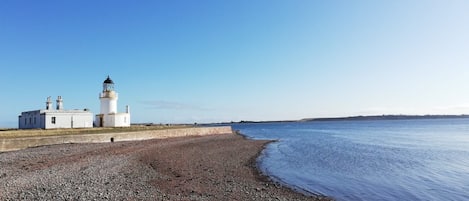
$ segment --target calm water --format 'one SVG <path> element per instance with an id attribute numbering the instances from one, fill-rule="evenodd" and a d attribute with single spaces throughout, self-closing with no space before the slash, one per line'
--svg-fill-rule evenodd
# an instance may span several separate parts
<path id="1" fill-rule="evenodd" d="M 263 171 L 281 182 L 305 191 L 332 196 L 338 200 L 469 200 L 469 119 L 434 119 L 432 120 L 393 120 L 371 121 L 348 121 L 292 123 L 250 124 L 236 124 L 233 128 L 254 139 L 278 139 L 279 142 L 270 144 L 264 152 L 260 165 Z"/>

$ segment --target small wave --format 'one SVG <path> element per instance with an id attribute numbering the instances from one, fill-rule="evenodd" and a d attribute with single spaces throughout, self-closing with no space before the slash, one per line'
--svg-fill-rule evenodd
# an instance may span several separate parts
<path id="1" fill-rule="evenodd" d="M 467 193 L 469 189 L 469 146 L 461 146 L 460 139 L 469 139 L 469 126 L 458 126 L 464 124 L 469 125 L 468 120 L 454 122 L 450 120 L 443 120 L 423 121 L 416 120 L 403 122 L 369 121 L 362 123 L 344 124 L 324 122 L 311 124 L 305 123 L 277 124 L 261 125 L 241 127 L 241 131 L 254 138 L 273 139 L 279 139 L 279 142 L 269 144 L 258 161 L 260 170 L 282 185 L 286 185 L 306 194 L 318 194 L 331 196 L 340 200 L 469 200 Z"/>

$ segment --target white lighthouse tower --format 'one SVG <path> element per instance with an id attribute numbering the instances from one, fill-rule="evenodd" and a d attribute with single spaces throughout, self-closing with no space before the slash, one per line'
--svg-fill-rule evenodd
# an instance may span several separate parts
<path id="1" fill-rule="evenodd" d="M 109 75 L 106 80 L 103 83 L 103 90 L 99 97 L 101 102 L 100 111 L 101 114 L 108 114 L 117 113 L 117 105 L 118 95 L 114 90 L 114 82 L 110 79 Z"/>
<path id="2" fill-rule="evenodd" d="M 114 83 L 109 76 L 103 83 L 103 89 L 102 94 L 101 92 L 99 96 L 100 102 L 100 114 L 96 115 L 95 126 L 100 127 L 126 127 L 130 126 L 130 113 L 128 105 L 125 113 L 117 113 L 117 106 L 118 94 L 114 90 Z"/>

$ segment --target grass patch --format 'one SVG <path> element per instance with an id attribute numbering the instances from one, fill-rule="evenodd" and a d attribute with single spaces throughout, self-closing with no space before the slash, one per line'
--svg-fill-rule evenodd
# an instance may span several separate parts
<path id="1" fill-rule="evenodd" d="M 15 138 L 26 137 L 49 136 L 68 135 L 85 134 L 113 133 L 132 132 L 144 131 L 153 130 L 160 130 L 169 129 L 184 128 L 195 127 L 192 125 L 153 125 L 149 126 L 141 125 L 133 125 L 130 127 L 104 128 L 85 128 L 63 129 L 29 129 L 25 130 L 21 129 L 6 129 L 0 130 L 0 138 Z"/>

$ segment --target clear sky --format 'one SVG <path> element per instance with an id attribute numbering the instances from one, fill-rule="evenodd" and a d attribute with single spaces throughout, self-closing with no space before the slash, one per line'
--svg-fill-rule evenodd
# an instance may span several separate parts
<path id="1" fill-rule="evenodd" d="M 119 97 L 118 106 L 120 111 L 124 111 L 125 105 L 130 105 L 133 122 L 175 123 L 212 122 L 248 120 L 275 120 L 357 115 L 388 114 L 469 114 L 469 0 L 343 0 L 247 0 L 225 1 L 187 0 L 141 1 L 103 0 L 55 1 L 1 0 L 0 5 L 0 86 L 1 98 L 0 127 L 17 127 L 17 116 L 23 111 L 45 108 L 45 97 L 63 95 L 65 109 L 88 108 L 99 114 L 99 93 L 102 89 L 102 83 L 108 74 L 114 80 Z"/>

